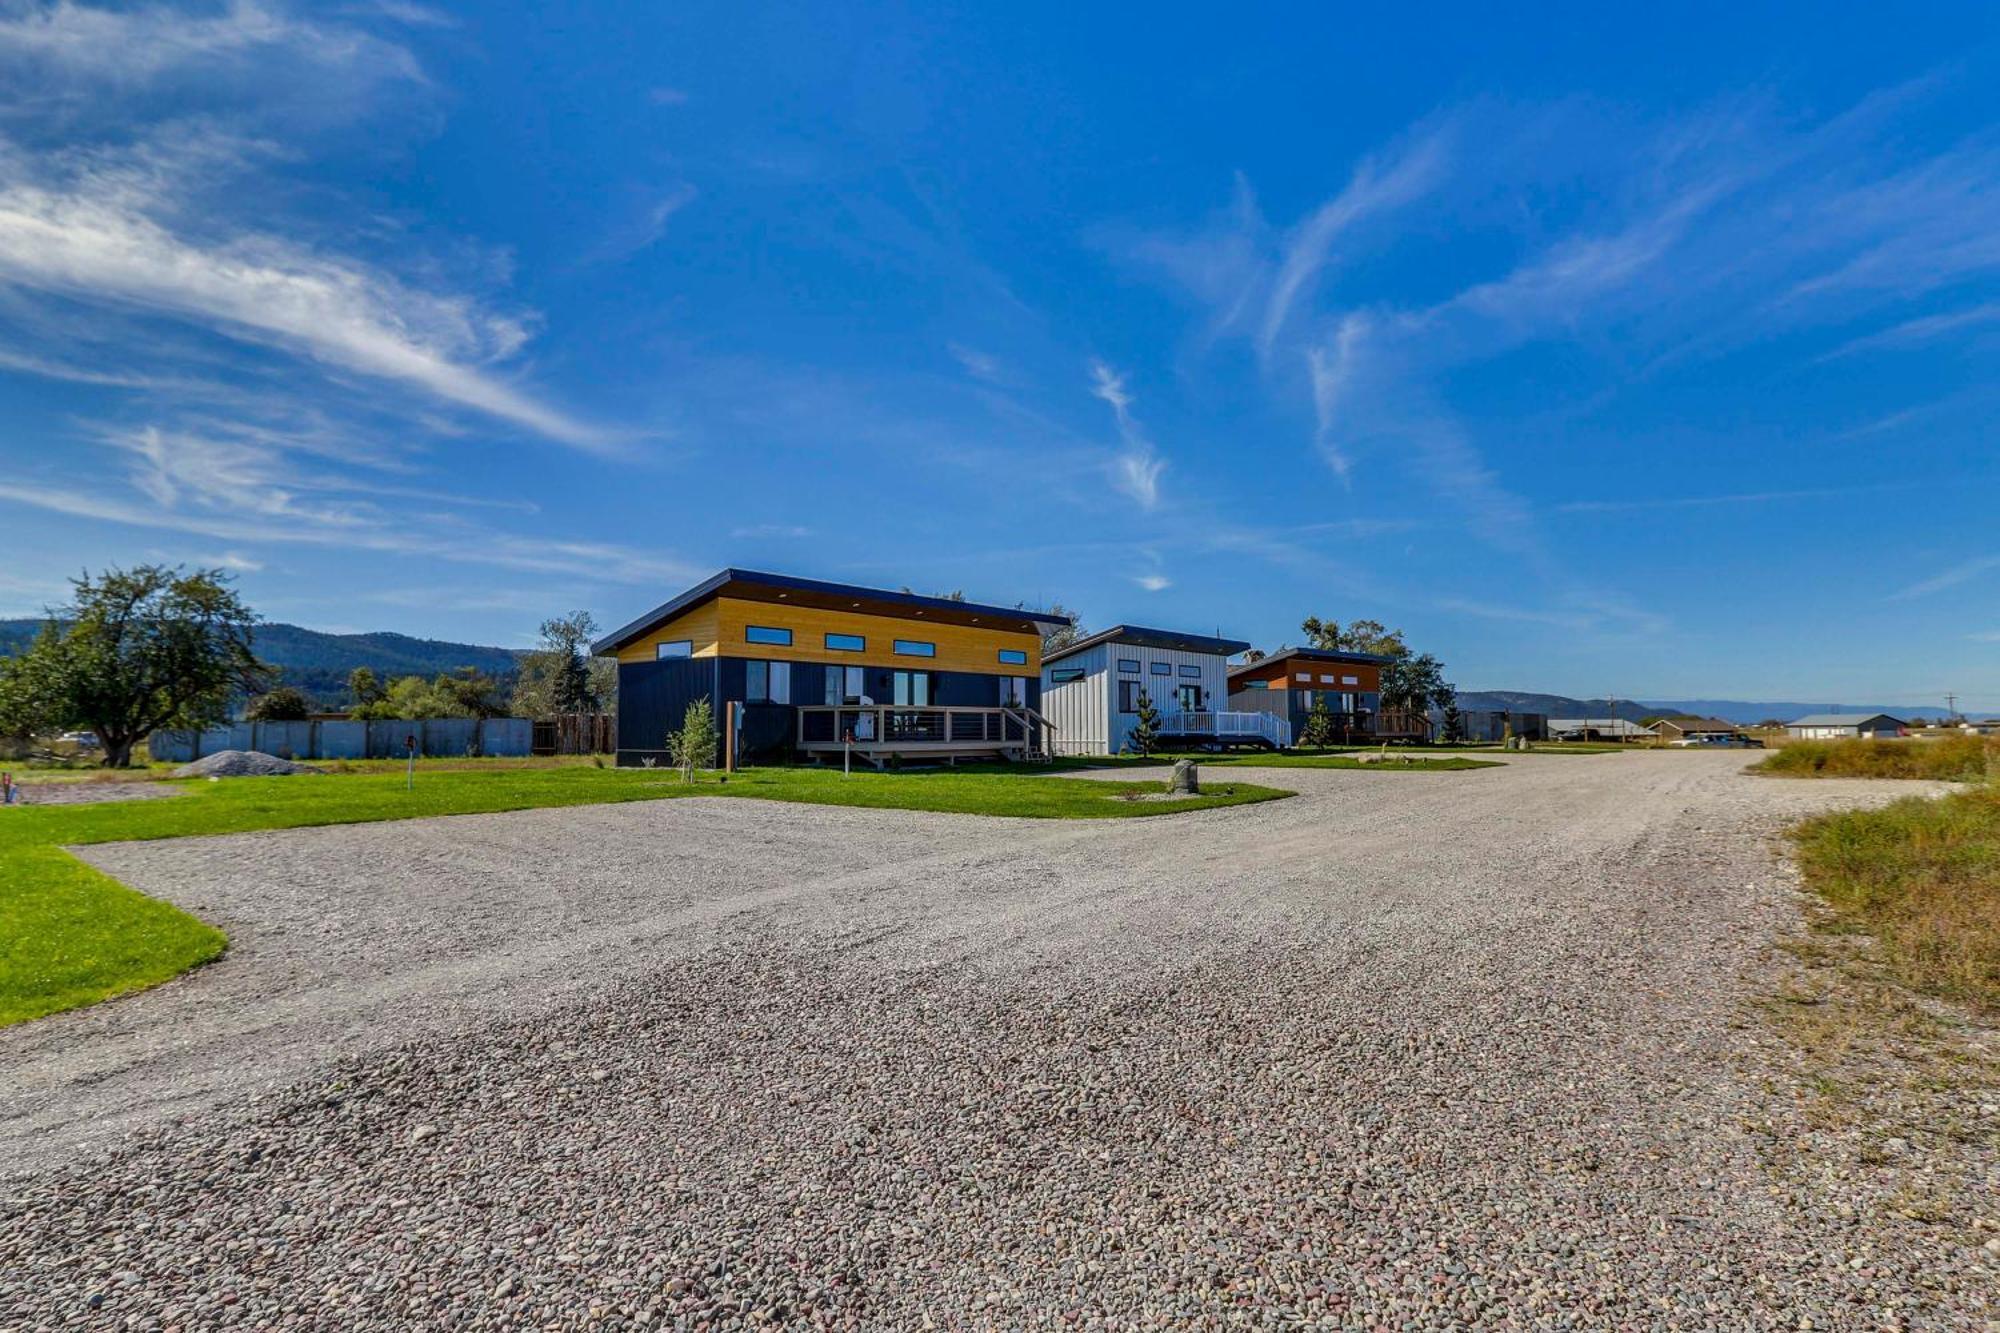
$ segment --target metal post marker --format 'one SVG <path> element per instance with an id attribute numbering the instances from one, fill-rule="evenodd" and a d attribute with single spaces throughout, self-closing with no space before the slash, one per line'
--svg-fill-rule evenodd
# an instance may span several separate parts
<path id="1" fill-rule="evenodd" d="M 414 785 L 414 763 L 416 755 L 416 743 L 414 735 L 406 735 L 405 742 L 407 758 L 407 766 L 406 789 L 413 791 Z"/>

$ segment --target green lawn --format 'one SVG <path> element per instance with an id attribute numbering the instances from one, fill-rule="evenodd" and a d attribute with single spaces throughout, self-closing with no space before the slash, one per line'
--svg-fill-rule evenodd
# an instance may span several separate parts
<path id="1" fill-rule="evenodd" d="M 140 895 L 61 850 L 70 845 L 690 796 L 761 798 L 796 802 L 1041 818 L 1097 818 L 1160 815 L 1275 799 L 1292 793 L 1243 783 L 1213 784 L 1201 797 L 1172 802 L 1124 800 L 1128 792 L 1160 790 L 1158 782 L 1110 783 L 1000 772 L 855 773 L 801 769 L 760 769 L 686 786 L 669 771 L 567 767 L 419 771 L 413 792 L 399 772 L 188 782 L 183 794 L 169 799 L 84 805 L 17 806 L 0 810 L 0 1025 L 18 1022 L 158 983 L 219 955 L 227 943 L 222 933 L 163 902 Z"/>

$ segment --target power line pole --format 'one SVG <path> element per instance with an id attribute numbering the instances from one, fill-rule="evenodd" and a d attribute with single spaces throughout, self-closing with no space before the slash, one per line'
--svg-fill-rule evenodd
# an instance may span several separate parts
<path id="1" fill-rule="evenodd" d="M 1955 693 L 1948 692 L 1945 696 L 1947 703 L 1947 721 L 1956 716 L 1957 712 L 1955 703 L 1956 697 Z"/>

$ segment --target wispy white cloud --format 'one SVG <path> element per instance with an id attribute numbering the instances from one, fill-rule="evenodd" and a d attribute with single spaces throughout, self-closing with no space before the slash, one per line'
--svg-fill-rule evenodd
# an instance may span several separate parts
<path id="1" fill-rule="evenodd" d="M 1972 632 L 1966 637 L 1976 642 L 2000 643 L 2000 630 Z"/>
<path id="2" fill-rule="evenodd" d="M 1552 506 L 1555 513 L 1617 513 L 1650 510 L 1693 509 L 1723 506 L 1748 506 L 1798 500 L 1818 500 L 1913 489 L 1922 484 L 1908 480 L 1855 486 L 1807 488 L 1697 495 L 1636 496 L 1625 499 L 1568 501 Z"/>
<path id="3" fill-rule="evenodd" d="M 1003 384 L 1006 379 L 1003 367 L 999 359 L 987 353 L 957 342 L 947 344 L 947 350 L 965 371 L 974 378 L 990 384 Z"/>
<path id="4" fill-rule="evenodd" d="M 1964 584 L 1992 571 L 2000 570 L 2000 554 L 1972 558 L 1949 567 L 1930 577 L 1909 585 L 1894 595 L 1893 600 L 1902 600 L 1927 596 Z"/>
<path id="5" fill-rule="evenodd" d="M 740 540 L 804 539 L 815 535 L 815 529 L 802 525 L 768 523 L 738 527 L 731 530 L 730 537 Z"/>
<path id="6" fill-rule="evenodd" d="M 1164 574 L 1156 573 L 1135 575 L 1132 580 L 1135 584 L 1145 591 L 1155 593 L 1170 589 L 1173 585 L 1173 580 Z"/>
<path id="7" fill-rule="evenodd" d="M 1354 225 L 1375 215 L 1393 212 L 1435 187 L 1447 169 L 1450 127 L 1419 127 L 1406 141 L 1381 156 L 1364 160 L 1344 188 L 1302 221 L 1287 240 L 1258 331 L 1258 347 L 1268 357 L 1290 320 L 1296 304 L 1328 264 L 1335 242 Z"/>
<path id="8" fill-rule="evenodd" d="M 608 433 L 548 406 L 484 368 L 518 350 L 528 333 L 520 320 L 483 311 L 467 298 L 420 291 L 356 260 L 322 255 L 272 236 L 248 233 L 209 243 L 179 235 L 146 214 L 149 187 L 126 173 L 83 169 L 63 186 L 36 185 L 0 155 L 0 283 L 194 321 L 230 336 L 280 346 L 332 366 L 402 383 L 564 443 L 602 452 L 616 448 Z"/>
<path id="9" fill-rule="evenodd" d="M 1135 400 L 1127 388 L 1125 377 L 1100 360 L 1090 362 L 1093 394 L 1112 408 L 1122 447 L 1110 464 L 1112 484 L 1146 511 L 1156 508 L 1160 500 L 1160 482 L 1168 464 L 1141 429 L 1131 411 Z"/>
<path id="10" fill-rule="evenodd" d="M 1825 354 L 1820 360 L 1833 360 L 1880 348 L 1909 346 L 1986 325 L 2000 323 L 2000 302 L 1989 302 L 1966 309 L 1909 319 L 1872 334 L 1856 338 Z"/>
<path id="11" fill-rule="evenodd" d="M 666 188 L 642 192 L 632 203 L 628 214 L 582 261 L 586 265 L 615 263 L 624 261 L 656 244 L 665 236 L 672 218 L 696 199 L 698 192 L 692 184 L 680 182 Z"/>
<path id="12" fill-rule="evenodd" d="M 117 9 L 60 1 L 12 6 L 0 19 L 0 59 L 16 65 L 32 63 L 59 70 L 66 75 L 129 85 L 154 79 L 170 72 L 238 65 L 276 50 L 328 65 L 385 64 L 403 77 L 417 76 L 416 64 L 404 50 L 354 29 L 313 24 L 251 0 L 237 0 L 207 15 L 161 4 Z"/>

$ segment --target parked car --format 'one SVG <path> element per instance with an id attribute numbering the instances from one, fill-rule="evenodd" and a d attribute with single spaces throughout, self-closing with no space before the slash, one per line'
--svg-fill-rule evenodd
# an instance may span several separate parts
<path id="1" fill-rule="evenodd" d="M 61 734 L 57 739 L 61 742 L 74 745 L 80 749 L 95 749 L 99 747 L 99 740 L 92 731 L 74 731 Z"/>
<path id="2" fill-rule="evenodd" d="M 1741 735 L 1709 735 L 1683 737 L 1668 742 L 1668 748 L 1765 748 L 1763 740 Z"/>

